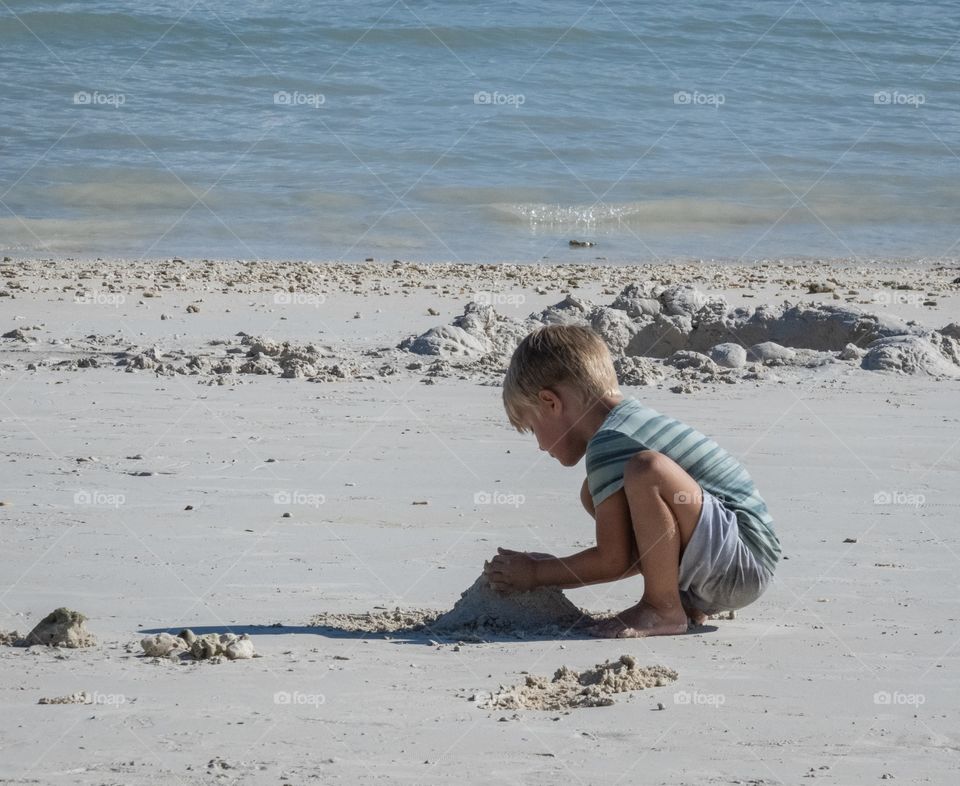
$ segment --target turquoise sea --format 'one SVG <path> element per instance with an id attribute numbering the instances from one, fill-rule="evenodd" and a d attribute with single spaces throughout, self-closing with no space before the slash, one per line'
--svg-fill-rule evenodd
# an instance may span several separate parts
<path id="1" fill-rule="evenodd" d="M 625 0 L 446 2 L 135 2 L 4 0 L 0 5 L 0 251 L 13 255 L 199 256 L 229 258 L 520 260 L 645 260 L 678 256 L 747 259 L 769 256 L 887 257 L 956 255 L 960 238 L 960 10 L 955 2 L 629 2 Z M 569 248 L 570 239 L 595 241 L 594 248 Z"/>

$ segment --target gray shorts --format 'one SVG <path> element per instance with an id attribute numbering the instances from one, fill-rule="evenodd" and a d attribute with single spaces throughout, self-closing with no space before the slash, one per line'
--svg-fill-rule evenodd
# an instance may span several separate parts
<path id="1" fill-rule="evenodd" d="M 760 597 L 771 581 L 773 575 L 758 562 L 749 548 L 740 538 L 738 521 L 735 513 L 725 507 L 719 499 L 704 490 L 701 513 L 695 530 L 682 555 L 679 572 L 679 586 L 681 598 L 685 606 L 692 607 L 708 614 L 738 609 L 748 605 Z"/>

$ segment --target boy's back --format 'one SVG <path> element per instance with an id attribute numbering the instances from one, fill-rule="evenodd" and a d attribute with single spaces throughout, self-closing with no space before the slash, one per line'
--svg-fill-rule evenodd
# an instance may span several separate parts
<path id="1" fill-rule="evenodd" d="M 749 474 L 741 464 L 715 442 L 686 424 L 651 409 L 634 398 L 626 398 L 613 409 L 587 446 L 586 463 L 588 485 L 595 507 L 622 487 L 625 463 L 641 450 L 654 450 L 666 455 L 682 467 L 706 491 L 715 496 L 737 516 L 741 537 L 760 564 L 772 572 L 779 559 L 781 551 L 779 541 L 771 526 L 773 521 Z"/>

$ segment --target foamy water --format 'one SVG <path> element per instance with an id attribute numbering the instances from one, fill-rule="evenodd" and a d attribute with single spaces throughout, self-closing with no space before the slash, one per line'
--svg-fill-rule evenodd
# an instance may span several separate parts
<path id="1" fill-rule="evenodd" d="M 765 255 L 909 256 L 954 254 L 960 237 L 960 45 L 955 3 L 690 3 L 679 6 L 627 3 L 306 3 L 152 3 L 8 1 L 0 11 L 0 135 L 0 248 L 6 252 L 334 259 L 403 258 L 476 260 L 643 259 L 672 256 L 752 258 Z M 592 249 L 569 249 L 571 238 L 596 241 Z"/>

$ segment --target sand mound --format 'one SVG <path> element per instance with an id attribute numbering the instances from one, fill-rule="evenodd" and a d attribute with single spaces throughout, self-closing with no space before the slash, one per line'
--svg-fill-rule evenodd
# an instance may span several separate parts
<path id="1" fill-rule="evenodd" d="M 488 697 L 476 697 L 479 707 L 486 709 L 514 709 L 559 710 L 586 707 L 608 706 L 615 703 L 614 696 L 619 693 L 663 686 L 677 679 L 677 672 L 661 666 L 640 667 L 631 655 L 622 655 L 618 661 L 605 663 L 581 672 L 574 671 L 565 666 L 558 669 L 550 680 L 544 677 L 528 675 L 523 684 L 501 689 Z"/>
<path id="2" fill-rule="evenodd" d="M 396 609 L 353 614 L 347 613 L 321 613 L 313 616 L 308 623 L 311 627 L 327 628 L 352 633 L 386 634 L 399 632 L 406 633 L 422 631 L 439 616 L 439 612 L 428 610 L 394 608 Z"/>
<path id="3" fill-rule="evenodd" d="M 466 305 L 463 315 L 456 317 L 450 325 L 437 326 L 418 336 L 408 337 L 398 347 L 420 355 L 432 355 L 444 357 L 478 357 L 491 352 L 510 353 L 526 332 L 524 326 L 515 320 L 498 314 L 492 306 L 472 301 Z"/>
<path id="4" fill-rule="evenodd" d="M 146 657 L 165 657 L 174 660 L 189 659 L 219 662 L 225 657 L 230 660 L 247 659 L 257 657 L 252 639 L 246 634 L 238 635 L 231 633 L 218 634 L 210 633 L 199 636 L 189 629 L 185 629 L 175 636 L 165 632 L 143 638 L 140 643 Z"/>
<path id="5" fill-rule="evenodd" d="M 470 302 L 451 325 L 438 326 L 421 335 L 407 338 L 396 348 L 418 354 L 463 361 L 458 368 L 474 368 L 479 357 L 505 364 L 519 340 L 536 326 L 555 324 L 573 324 L 591 327 L 604 339 L 612 354 L 621 384 L 654 384 L 671 375 L 687 380 L 735 382 L 738 378 L 757 379 L 757 364 L 811 368 L 840 360 L 851 360 L 856 348 L 885 341 L 861 367 L 867 370 L 891 370 L 947 376 L 960 376 L 960 352 L 950 331 L 960 331 L 954 324 L 922 340 L 923 328 L 890 316 L 866 312 L 850 304 L 804 303 L 731 308 L 723 298 L 706 294 L 687 284 L 666 286 L 630 284 L 608 306 L 596 305 L 571 293 L 557 303 L 520 320 L 500 315 L 489 305 Z M 681 353 L 708 355 L 712 363 L 702 368 L 670 361 Z M 659 375 L 629 359 L 655 361 Z"/>
<path id="6" fill-rule="evenodd" d="M 0 631 L 0 646 L 15 646 L 22 643 L 23 639 L 17 631 Z"/>
<path id="7" fill-rule="evenodd" d="M 497 635 L 519 635 L 533 633 L 547 633 L 560 634 L 589 620 L 589 616 L 567 599 L 561 590 L 554 588 L 539 588 L 529 592 L 501 595 L 490 587 L 485 576 L 481 575 L 462 595 L 452 609 L 441 615 L 428 626 L 433 631 L 454 634 L 464 632 Z"/>
<path id="8" fill-rule="evenodd" d="M 523 638 L 533 635 L 560 636 L 592 622 L 592 618 L 568 600 L 561 590 L 553 588 L 541 588 L 530 592 L 501 595 L 490 588 L 482 574 L 462 595 L 452 609 L 443 613 L 425 610 L 395 610 L 357 614 L 320 614 L 313 617 L 309 624 L 316 627 L 325 627 L 353 633 L 420 633 L 440 637 L 474 641 L 489 637 L 504 637 Z"/>
<path id="9" fill-rule="evenodd" d="M 56 697 L 41 697 L 37 703 L 41 705 L 85 704 L 91 704 L 93 700 L 90 694 L 85 691 L 80 691 L 69 695 Z"/>
<path id="10" fill-rule="evenodd" d="M 48 614 L 22 641 L 15 642 L 24 646 L 42 645 L 71 648 L 89 647 L 96 645 L 96 639 L 85 627 L 86 617 L 81 613 L 61 607 Z"/>
<path id="11" fill-rule="evenodd" d="M 869 345 L 861 363 L 862 367 L 868 370 L 891 371 L 909 374 L 924 374 L 937 377 L 947 377 L 954 378 L 960 376 L 960 366 L 950 361 L 957 356 L 957 340 L 934 332 L 926 337 L 907 335 L 895 336 L 876 340 Z"/>

